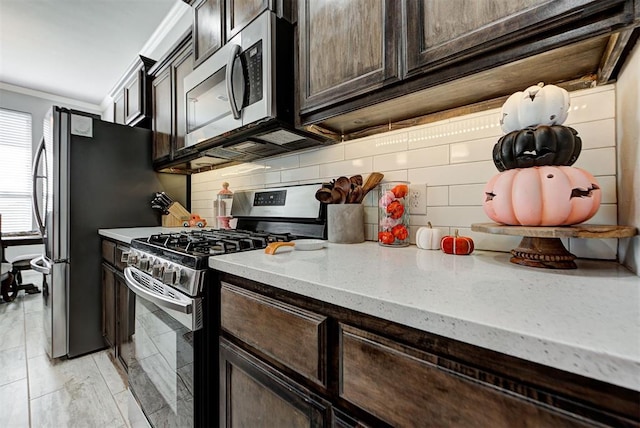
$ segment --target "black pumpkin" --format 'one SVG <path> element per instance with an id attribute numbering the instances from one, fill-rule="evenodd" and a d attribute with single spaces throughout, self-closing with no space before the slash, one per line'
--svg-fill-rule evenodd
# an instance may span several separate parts
<path id="1" fill-rule="evenodd" d="M 536 166 L 570 166 L 576 161 L 581 151 L 582 143 L 575 129 L 558 125 L 549 126 L 539 125 L 511 132 L 500 138 L 493 149 L 493 161 L 499 171 L 517 168 L 524 168 Z"/>

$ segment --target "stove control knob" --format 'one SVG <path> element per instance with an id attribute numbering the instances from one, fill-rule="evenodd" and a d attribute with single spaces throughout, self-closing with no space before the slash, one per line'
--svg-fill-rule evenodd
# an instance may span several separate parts
<path id="1" fill-rule="evenodd" d="M 128 256 L 127 263 L 130 265 L 135 266 L 138 264 L 139 258 L 137 254 L 131 254 Z"/>
<path id="2" fill-rule="evenodd" d="M 150 260 L 146 257 L 142 257 L 139 262 L 139 269 L 144 272 L 148 271 L 150 266 Z"/>
<path id="3" fill-rule="evenodd" d="M 159 263 L 157 263 L 153 265 L 152 270 L 152 277 L 157 279 L 161 279 L 163 274 L 164 266 Z"/>
<path id="4" fill-rule="evenodd" d="M 175 270 L 174 284 L 177 285 L 181 284 L 182 282 L 183 284 L 186 279 L 186 275 L 185 275 L 183 270 L 178 267 L 176 267 Z"/>
<path id="5" fill-rule="evenodd" d="M 162 276 L 162 281 L 166 284 L 173 284 L 175 280 L 176 274 L 176 272 L 170 267 L 168 267 L 164 269 Z"/>

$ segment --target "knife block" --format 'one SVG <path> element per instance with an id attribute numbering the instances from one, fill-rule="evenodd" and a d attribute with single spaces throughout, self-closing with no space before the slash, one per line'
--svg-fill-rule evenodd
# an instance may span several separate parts
<path id="1" fill-rule="evenodd" d="M 184 208 L 179 202 L 173 202 L 167 209 L 170 213 L 162 216 L 162 227 L 182 227 L 184 222 L 190 220 L 191 213 Z"/>

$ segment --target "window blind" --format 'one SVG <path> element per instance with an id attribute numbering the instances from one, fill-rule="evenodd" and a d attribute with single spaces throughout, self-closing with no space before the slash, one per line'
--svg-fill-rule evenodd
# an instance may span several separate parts
<path id="1" fill-rule="evenodd" d="M 4 109 L 0 109 L 0 214 L 2 214 L 2 232 L 12 232 L 27 231 L 32 229 L 32 214 L 31 193 L 32 183 L 31 174 L 32 152 L 32 114 Z"/>

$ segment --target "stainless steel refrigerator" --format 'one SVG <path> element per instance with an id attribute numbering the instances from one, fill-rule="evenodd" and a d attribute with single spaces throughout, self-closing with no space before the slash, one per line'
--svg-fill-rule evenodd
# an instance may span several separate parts
<path id="1" fill-rule="evenodd" d="M 152 170 L 151 131 L 102 121 L 97 116 L 53 106 L 46 116 L 43 125 L 43 137 L 34 159 L 33 171 L 34 179 L 33 201 L 35 214 L 44 237 L 44 254 L 31 262 L 33 269 L 43 273 L 44 327 L 47 338 L 47 353 L 52 358 L 64 356 L 74 357 L 106 347 L 102 337 L 101 248 L 98 229 L 160 225 L 160 218 L 150 205 L 153 194 L 163 188 L 159 176 Z"/>

